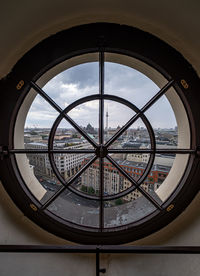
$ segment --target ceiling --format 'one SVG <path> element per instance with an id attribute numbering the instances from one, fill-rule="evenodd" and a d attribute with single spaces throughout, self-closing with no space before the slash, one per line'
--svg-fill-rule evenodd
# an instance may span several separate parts
<path id="1" fill-rule="evenodd" d="M 77 0 L 55 0 L 57 1 L 45 0 L 41 1 L 37 0 L 21 0 L 19 1 L 11 0 L 1 2 L 0 17 L 0 30 L 1 34 L 0 43 L 0 58 L 1 62 L 0 71 L 0 79 L 9 73 L 16 62 L 31 48 L 41 40 L 61 30 L 66 29 L 72 26 L 79 25 L 91 22 L 110 22 L 131 25 L 151 33 L 157 36 L 171 45 L 179 51 L 193 66 L 200 75 L 200 56 L 199 52 L 200 46 L 200 22 L 199 18 L 200 10 L 200 1 L 196 0 L 179 0 L 167 1 L 153 0 L 149 1 L 145 0 L 87 0 L 83 1 Z"/>

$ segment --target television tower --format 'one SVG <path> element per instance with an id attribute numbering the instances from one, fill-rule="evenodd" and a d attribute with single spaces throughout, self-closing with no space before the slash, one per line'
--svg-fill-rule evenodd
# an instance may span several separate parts
<path id="1" fill-rule="evenodd" d="M 108 120 L 109 114 L 108 116 L 108 111 L 107 109 L 106 116 L 106 129 L 108 132 Z"/>
<path id="2" fill-rule="evenodd" d="M 106 116 L 106 137 L 108 140 L 108 117 L 109 117 L 108 113 L 108 109 L 107 107 Z"/>

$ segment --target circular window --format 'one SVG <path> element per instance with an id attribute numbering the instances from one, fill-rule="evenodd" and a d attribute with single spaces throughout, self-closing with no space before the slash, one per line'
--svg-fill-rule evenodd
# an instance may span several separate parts
<path id="1" fill-rule="evenodd" d="M 28 217 L 47 230 L 67 239 L 81 243 L 102 244 L 114 244 L 128 242 L 145 236 L 161 228 L 177 216 L 190 202 L 198 190 L 198 154 L 196 121 L 198 120 L 195 89 L 199 81 L 191 66 L 172 48 L 151 35 L 129 27 L 110 24 L 93 24 L 71 29 L 52 36 L 36 46 L 19 61 L 5 83 L 5 88 L 12 99 L 10 121 L 5 137 L 9 134 L 8 145 L 3 147 L 7 167 L 3 172 L 5 187 L 13 199 Z"/>

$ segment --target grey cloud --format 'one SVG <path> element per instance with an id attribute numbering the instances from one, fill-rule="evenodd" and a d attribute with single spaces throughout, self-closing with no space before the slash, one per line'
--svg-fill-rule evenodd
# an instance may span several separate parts
<path id="1" fill-rule="evenodd" d="M 62 73 L 58 75 L 57 79 L 60 81 L 64 83 L 68 83 L 75 84 L 81 89 L 89 86 L 98 86 L 98 79 L 99 75 L 98 68 L 98 63 L 96 62 L 91 62 L 89 63 L 81 64 L 68 69 Z M 98 93 L 98 91 L 95 92 Z"/>
<path id="2" fill-rule="evenodd" d="M 43 89 L 61 108 L 65 108 L 65 107 L 79 98 L 89 95 L 98 93 L 98 63 L 89 63 L 85 64 L 79 65 L 65 71 L 58 75 L 50 81 L 47 84 Z M 105 68 L 105 93 L 114 94 L 130 101 L 135 104 L 140 108 L 159 90 L 155 84 L 145 76 L 139 72 L 128 67 L 117 64 L 110 63 L 106 63 Z M 172 110 L 167 100 L 160 99 L 157 104 L 150 109 L 146 114 L 152 123 L 154 127 L 174 127 L 176 124 Z M 33 103 L 26 124 L 34 124 L 34 120 L 41 118 L 39 123 L 42 126 L 46 125 L 50 126 L 55 115 L 55 111 L 51 106 L 38 96 Z M 83 126 L 87 125 L 89 123 L 96 127 L 98 122 L 98 108 L 95 109 L 93 105 L 83 104 L 71 112 L 73 119 Z M 131 113 L 128 108 L 113 102 L 105 102 L 105 111 L 109 110 L 109 126 L 114 127 L 118 125 L 123 125 L 130 117 Z M 135 127 L 142 124 L 139 121 L 135 123 Z M 62 123 L 64 125 L 68 128 L 70 124 Z"/>

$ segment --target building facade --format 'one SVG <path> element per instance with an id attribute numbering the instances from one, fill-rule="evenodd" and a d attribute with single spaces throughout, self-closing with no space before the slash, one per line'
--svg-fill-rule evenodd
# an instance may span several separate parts
<path id="1" fill-rule="evenodd" d="M 122 174 L 119 170 L 108 161 L 104 161 L 104 195 L 111 195 L 116 194 L 125 190 L 131 187 L 132 183 L 124 176 Z M 171 168 L 170 166 L 165 166 L 156 164 L 152 167 L 151 171 L 145 180 L 140 186 L 147 192 L 151 193 L 156 191 L 163 182 L 167 176 Z M 88 188 L 91 187 L 93 188 L 96 194 L 99 194 L 100 181 L 99 174 L 99 162 L 97 159 L 83 174 L 81 180 L 81 185 Z M 134 179 L 132 180 L 138 181 L 145 171 L 146 165 L 145 163 L 140 163 L 132 161 L 124 160 L 115 160 L 126 173 Z M 141 196 L 141 193 L 137 189 L 132 192 L 123 198 L 125 201 L 129 201 L 134 200 Z M 86 164 L 88 160 L 85 158 L 84 163 Z"/>
<path id="2" fill-rule="evenodd" d="M 76 173 L 78 172 L 82 165 L 85 158 L 90 156 L 88 155 L 90 154 L 70 154 L 56 153 L 58 154 L 54 154 L 54 159 L 56 166 L 58 170 L 66 181 L 70 178 Z M 52 180 L 53 179 L 59 183 L 55 177 L 54 173 L 52 170 L 49 159 L 48 154 L 38 153 L 40 154 L 34 154 L 29 153 L 27 156 L 29 160 L 29 164 L 33 166 L 34 168 L 35 175 L 40 176 L 43 178 L 48 178 Z M 29 143 L 25 144 L 26 149 L 47 149 L 47 144 L 43 143 Z M 85 149 L 90 147 L 90 145 L 85 143 L 81 143 L 83 144 L 75 145 L 65 148 L 65 147 L 61 149 L 79 149 L 83 148 Z"/>

